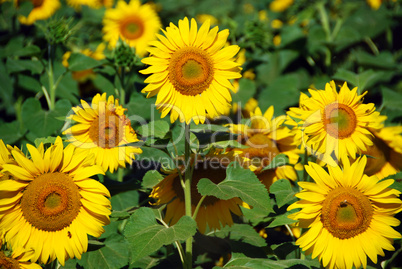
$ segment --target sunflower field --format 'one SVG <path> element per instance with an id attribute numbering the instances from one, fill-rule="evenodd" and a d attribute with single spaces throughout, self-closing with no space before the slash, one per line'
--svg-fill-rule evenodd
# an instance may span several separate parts
<path id="1" fill-rule="evenodd" d="M 88 269 L 151 268 L 331 268 L 402 268 L 402 171 L 402 0 L 100 0 L 0 0 L 0 268 L 81 268 Z"/>

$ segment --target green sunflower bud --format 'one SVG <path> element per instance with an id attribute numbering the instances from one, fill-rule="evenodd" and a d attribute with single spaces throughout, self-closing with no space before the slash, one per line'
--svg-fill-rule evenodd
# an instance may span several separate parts
<path id="1" fill-rule="evenodd" d="M 125 68 L 129 70 L 133 66 L 139 64 L 140 64 L 140 62 L 136 54 L 135 48 L 131 47 L 126 43 L 123 41 L 119 39 L 113 51 L 113 58 L 116 66 Z"/>

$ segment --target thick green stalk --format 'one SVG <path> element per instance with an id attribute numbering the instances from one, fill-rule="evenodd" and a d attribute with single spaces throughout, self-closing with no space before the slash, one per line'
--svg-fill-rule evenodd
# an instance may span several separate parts
<path id="1" fill-rule="evenodd" d="M 54 110 L 55 106 L 56 94 L 56 88 L 54 82 L 53 63 L 53 55 L 52 46 L 50 43 L 48 46 L 48 70 L 49 87 L 50 93 L 50 105 L 49 109 L 52 110 Z"/>
<path id="2" fill-rule="evenodd" d="M 191 191 L 191 184 L 192 176 L 190 166 L 191 151 L 190 146 L 190 128 L 189 124 L 185 124 L 185 180 L 184 185 L 185 207 L 185 212 L 186 216 L 192 217 Z M 189 237 L 186 241 L 186 262 L 184 265 L 184 267 L 189 269 L 192 268 L 192 248 L 193 238 Z"/>

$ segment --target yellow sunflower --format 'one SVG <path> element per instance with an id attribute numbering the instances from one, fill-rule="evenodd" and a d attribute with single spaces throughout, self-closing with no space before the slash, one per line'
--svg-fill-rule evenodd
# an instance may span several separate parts
<path id="1" fill-rule="evenodd" d="M 239 216 L 242 215 L 239 205 L 249 208 L 247 204 L 243 203 L 240 198 L 234 198 L 227 200 L 221 200 L 212 196 L 207 196 L 200 208 L 196 217 L 198 228 L 201 233 L 205 233 L 207 226 L 212 230 L 219 229 L 224 226 L 233 224 L 231 212 Z M 155 204 L 167 204 L 164 221 L 173 226 L 185 213 L 184 193 L 178 172 L 174 172 L 166 177 L 154 187 L 150 196 L 157 200 Z M 197 188 L 198 181 L 203 178 L 208 178 L 217 185 L 226 178 L 226 167 L 228 163 L 225 164 L 220 162 L 220 157 L 225 157 L 222 155 L 215 155 L 214 158 L 207 158 L 204 160 L 198 160 L 195 166 L 191 183 L 192 213 L 196 207 L 201 198 Z"/>
<path id="2" fill-rule="evenodd" d="M 365 173 L 370 176 L 375 175 L 380 179 L 381 179 L 394 174 L 402 170 L 402 126 L 392 126 L 383 128 L 378 131 L 374 131 L 373 134 L 374 134 L 373 145 L 368 147 L 367 150 L 362 152 L 362 154 L 372 156 L 368 159 Z"/>
<path id="3" fill-rule="evenodd" d="M 98 9 L 102 7 L 104 7 L 109 8 L 113 6 L 114 0 L 66 0 L 66 3 L 70 6 L 79 11 L 83 5 L 87 6 L 94 9 Z"/>
<path id="4" fill-rule="evenodd" d="M 119 167 L 125 167 L 127 162 L 131 164 L 135 158 L 134 154 L 138 154 L 142 153 L 142 149 L 126 144 L 138 142 L 136 134 L 131 126 L 130 120 L 124 115 L 125 109 L 119 103 L 118 99 L 115 100 L 113 96 L 106 97 L 106 93 L 98 94 L 92 99 L 91 107 L 85 100 L 81 100 L 81 105 L 73 108 L 74 114 L 69 117 L 77 123 L 62 133 L 67 135 L 68 141 L 80 150 L 89 154 L 93 153 L 96 160 L 96 164 L 101 165 L 106 172 L 109 169 L 111 173 Z"/>
<path id="5" fill-rule="evenodd" d="M 245 168 L 250 168 L 267 188 L 274 182 L 279 179 L 288 179 L 294 181 L 298 178 L 293 166 L 298 162 L 299 156 L 302 152 L 298 147 L 299 143 L 294 132 L 282 124 L 285 120 L 285 116 L 273 117 L 274 111 L 274 106 L 269 107 L 263 115 L 258 105 L 250 115 L 249 124 L 232 124 L 228 125 L 230 132 L 238 135 L 238 141 L 242 144 L 248 146 L 247 148 L 239 148 L 227 149 L 230 151 L 234 151 L 236 156 L 242 158 L 241 162 Z M 286 164 L 284 159 L 283 164 L 274 169 L 263 170 L 263 168 L 269 165 L 274 158 L 281 153 L 288 156 L 290 165 Z"/>
<path id="6" fill-rule="evenodd" d="M 104 43 L 100 43 L 94 51 L 88 48 L 85 49 L 80 51 L 83 54 L 96 60 L 102 60 L 106 57 L 104 53 L 105 45 Z M 86 69 L 88 70 L 74 71 L 72 73 L 72 77 L 79 82 L 84 82 L 88 80 L 89 79 L 94 79 L 96 74 L 95 73 L 92 69 Z M 64 67 L 68 68 L 70 66 L 69 65 L 68 61 L 72 53 L 71 51 L 68 51 L 63 55 L 62 59 L 62 63 Z"/>
<path id="7" fill-rule="evenodd" d="M 18 248 L 10 256 L 0 250 L 0 268 L 11 268 L 32 269 L 41 269 L 43 268 L 39 265 L 35 263 L 29 262 L 29 260 L 33 257 L 34 253 L 33 249 L 29 251 L 24 251 L 24 249 L 22 248 Z"/>
<path id="8" fill-rule="evenodd" d="M 59 9 L 61 5 L 59 0 L 28 0 L 33 3 L 33 8 L 27 17 L 21 15 L 18 18 L 21 24 L 30 25 L 34 23 L 35 21 L 40 20 L 44 20 L 49 18 L 55 13 L 57 9 Z M 18 7 L 22 0 L 21 0 L 14 0 L 15 3 Z"/>
<path id="9" fill-rule="evenodd" d="M 161 25 L 160 19 L 155 11 L 150 4 L 141 5 L 140 0 L 132 0 L 127 4 L 124 0 L 119 0 L 116 7 L 113 9 L 107 9 L 103 19 L 103 30 L 104 34 L 103 39 L 108 42 L 110 47 L 114 48 L 118 40 L 121 39 L 125 41 L 128 45 L 135 48 L 138 55 L 142 57 L 146 54 L 149 42 L 150 42 L 156 39 L 155 34 L 159 32 Z"/>
<path id="10" fill-rule="evenodd" d="M 334 81 L 326 84 L 325 90 L 315 90 L 309 89 L 310 97 L 301 92 L 299 108 L 291 108 L 287 115 L 300 120 L 297 124 L 293 123 L 289 119 L 289 124 L 293 124 L 297 125 L 303 133 L 303 146 L 316 155 L 322 160 L 328 162 L 332 159 L 330 154 L 334 153 L 337 160 L 350 157 L 355 159 L 357 154 L 359 154 L 373 144 L 372 139 L 373 135 L 370 130 L 377 130 L 383 126 L 382 122 L 386 119 L 386 116 L 380 116 L 380 113 L 375 110 L 374 104 L 363 104 L 362 99 L 367 92 L 360 95 L 357 94 L 357 87 L 350 90 L 345 81 L 338 94 Z"/>
<path id="11" fill-rule="evenodd" d="M 300 228 L 310 228 L 296 242 L 307 255 L 312 253 L 312 258 L 318 257 L 324 267 L 331 268 L 358 268 L 367 266 L 367 256 L 375 263 L 377 263 L 377 255 L 385 256 L 383 250 L 393 251 L 393 239 L 401 238 L 401 234 L 394 230 L 391 226 L 398 226 L 401 222 L 392 216 L 402 210 L 402 202 L 398 197 L 400 192 L 394 189 L 388 188 L 395 181 L 391 179 L 381 181 L 375 176 L 369 177 L 363 173 L 367 160 L 365 155 L 350 165 L 349 160 L 345 158 L 343 172 L 339 166 L 328 166 L 329 174 L 319 164 L 311 163 L 305 166 L 307 172 L 314 179 L 315 183 L 309 182 L 299 182 L 299 186 L 304 189 L 296 195 L 301 200 L 289 206 L 288 210 L 302 208 L 299 212 L 289 215 L 290 219 L 298 220 Z"/>
<path id="12" fill-rule="evenodd" d="M 289 8 L 292 4 L 293 4 L 294 0 L 274 0 L 274 1 L 270 3 L 269 8 L 271 11 L 278 12 L 282 12 Z"/>
<path id="13" fill-rule="evenodd" d="M 42 142 L 38 148 L 31 145 L 27 145 L 31 158 L 26 157 L 20 150 L 12 150 L 11 152 L 17 164 L 4 164 L 3 169 L 11 174 L 13 178 L 0 181 L 0 190 L 2 197 L 0 204 L 0 228 L 5 234 L 5 241 L 9 243 L 12 249 L 24 248 L 35 250 L 34 254 L 30 260 L 34 262 L 38 260 L 43 263 L 47 263 L 57 259 L 63 265 L 68 258 L 76 257 L 80 259 L 82 253 L 87 251 L 88 243 L 87 233 L 98 238 L 104 231 L 103 226 L 108 225 L 111 205 L 109 199 L 110 195 L 108 190 L 99 182 L 88 177 L 98 174 L 103 174 L 102 168 L 93 164 L 94 157 L 84 152 L 78 153 L 71 144 L 64 149 L 62 139 L 58 136 L 54 144 L 45 151 Z"/>
<path id="14" fill-rule="evenodd" d="M 197 31 L 197 24 L 195 19 L 191 19 L 191 27 L 188 18 L 179 21 L 178 27 L 172 23 L 163 32 L 165 36 L 157 35 L 160 40 L 149 43 L 154 47 L 148 49 L 152 56 L 141 60 L 145 64 L 151 65 L 146 69 L 139 72 L 143 74 L 153 74 L 146 79 L 144 83 L 150 83 L 141 91 L 148 93 L 147 98 L 157 95 L 156 106 L 162 114 L 162 119 L 171 111 L 170 118 L 172 123 L 178 118 L 183 122 L 189 123 L 193 119 L 196 124 L 205 122 L 205 117 L 213 118 L 224 114 L 230 106 L 232 99 L 228 89 L 235 90 L 229 79 L 241 78 L 239 65 L 233 58 L 239 50 L 238 45 L 225 46 L 229 33 L 228 29 L 218 32 L 218 26 L 210 30 L 210 24 L 208 19 Z"/>

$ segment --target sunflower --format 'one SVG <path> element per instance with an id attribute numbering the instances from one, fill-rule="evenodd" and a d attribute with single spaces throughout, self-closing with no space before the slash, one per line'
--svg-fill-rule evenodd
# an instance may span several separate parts
<path id="1" fill-rule="evenodd" d="M 282 125 L 285 120 L 285 116 L 280 116 L 273 119 L 274 110 L 273 106 L 269 107 L 263 115 L 258 105 L 250 115 L 249 126 L 246 124 L 232 124 L 228 125 L 230 132 L 238 135 L 238 141 L 242 144 L 248 146 L 247 148 L 238 148 L 228 149 L 228 151 L 234 151 L 236 156 L 242 158 L 241 162 L 245 168 L 249 168 L 254 171 L 262 183 L 269 189 L 269 186 L 278 179 L 288 179 L 294 181 L 298 178 L 293 166 L 297 164 L 301 151 L 298 147 L 299 143 L 296 138 L 295 132 Z M 285 164 L 285 160 L 274 169 L 263 170 L 266 166 L 270 165 L 272 160 L 279 154 L 284 154 L 288 156 L 290 165 Z M 251 101 L 250 106 L 255 102 Z"/>
<path id="2" fill-rule="evenodd" d="M 2 251 L 0 249 L 0 268 L 11 268 L 32 269 L 39 269 L 43 268 L 39 265 L 35 263 L 29 262 L 29 260 L 33 257 L 34 253 L 33 249 L 29 251 L 24 251 L 24 249 L 20 248 L 19 248 L 11 254 L 11 256 L 7 255 Z"/>
<path id="3" fill-rule="evenodd" d="M 357 94 L 357 87 L 350 90 L 345 81 L 338 94 L 333 80 L 325 85 L 325 90 L 315 90 L 309 89 L 311 98 L 301 92 L 299 108 L 291 108 L 287 115 L 300 120 L 297 125 L 303 133 L 304 145 L 308 151 L 311 151 L 322 160 L 328 162 L 332 159 L 331 154 L 334 153 L 337 160 L 350 157 L 355 159 L 358 152 L 359 154 L 373 144 L 371 138 L 374 136 L 370 130 L 377 130 L 383 126 L 382 123 L 386 118 L 386 116 L 380 116 L 380 113 L 375 110 L 374 104 L 363 104 L 362 99 L 367 92 L 360 95 Z M 293 124 L 289 119 L 289 124 Z"/>
<path id="4" fill-rule="evenodd" d="M 162 25 L 161 24 L 160 19 L 155 11 L 150 4 L 141 5 L 140 0 L 132 0 L 127 4 L 124 0 L 119 0 L 116 7 L 113 9 L 107 9 L 103 19 L 103 29 L 104 35 L 103 37 L 105 41 L 109 42 L 109 46 L 114 48 L 120 38 L 130 46 L 135 48 L 138 55 L 142 57 L 146 54 L 148 45 L 152 41 L 156 39 L 155 35 L 160 29 Z"/>
<path id="5" fill-rule="evenodd" d="M 88 48 L 85 49 L 80 51 L 83 54 L 96 60 L 102 60 L 106 57 L 104 53 L 105 45 L 104 43 L 100 43 L 94 51 Z M 74 71 L 72 73 L 72 77 L 79 82 L 84 82 L 88 80 L 89 79 L 94 79 L 95 75 L 96 75 L 93 69 L 86 69 L 88 70 Z M 71 51 L 67 51 L 63 56 L 62 59 L 62 63 L 64 67 L 68 68 L 70 66 L 69 65 L 68 61 L 72 53 Z"/>
<path id="6" fill-rule="evenodd" d="M 21 151 L 13 149 L 11 152 L 17 164 L 4 164 L 3 169 L 11 174 L 13 178 L 0 181 L 0 190 L 2 197 L 0 204 L 0 228 L 5 234 L 5 241 L 9 243 L 12 249 L 22 248 L 35 250 L 31 261 L 39 261 L 46 264 L 56 259 L 63 265 L 68 258 L 76 257 L 80 259 L 82 253 L 87 251 L 88 243 L 87 233 L 98 238 L 104 231 L 103 226 L 108 225 L 111 205 L 109 199 L 110 195 L 108 190 L 99 182 L 88 177 L 98 174 L 103 174 L 102 168 L 93 164 L 94 157 L 84 152 L 77 152 L 73 146 L 69 145 L 64 149 L 62 139 L 58 136 L 55 143 L 45 151 L 42 142 L 38 148 L 31 145 L 26 145 L 32 159 L 27 158 Z"/>
<path id="7" fill-rule="evenodd" d="M 367 150 L 361 153 L 373 157 L 368 159 L 367 164 L 365 171 L 368 176 L 375 175 L 381 179 L 394 174 L 402 170 L 402 126 L 392 126 L 383 128 L 378 131 L 374 131 L 373 134 L 374 134 L 373 145 L 368 147 Z"/>
<path id="8" fill-rule="evenodd" d="M 109 169 L 111 173 L 119 167 L 125 167 L 127 162 L 131 164 L 135 158 L 134 154 L 138 154 L 142 153 L 142 149 L 126 144 L 138 142 L 136 134 L 131 126 L 130 120 L 124 115 L 125 109 L 119 103 L 118 99 L 115 100 L 113 96 L 106 97 L 106 93 L 101 94 L 103 95 L 98 94 L 93 98 L 91 106 L 83 100 L 81 100 L 82 107 L 78 106 L 73 108 L 75 113 L 69 118 L 78 123 L 62 132 L 68 136 L 68 141 L 78 148 L 79 151 L 83 151 L 89 154 L 94 153 L 96 164 L 101 165 L 106 172 Z"/>
<path id="9" fill-rule="evenodd" d="M 228 29 L 218 32 L 218 26 L 210 30 L 210 23 L 208 19 L 197 31 L 197 24 L 195 19 L 191 19 L 191 28 L 188 18 L 179 21 L 178 27 L 172 23 L 163 32 L 165 36 L 157 35 L 160 40 L 149 43 L 154 46 L 148 49 L 152 56 L 142 60 L 143 64 L 152 65 L 146 69 L 139 71 L 143 74 L 153 74 L 146 79 L 144 83 L 150 83 L 141 91 L 148 93 L 147 98 L 157 95 L 156 106 L 162 114 L 162 118 L 171 112 L 170 117 L 172 124 L 179 116 L 180 122 L 190 123 L 192 118 L 196 124 L 205 122 L 205 117 L 214 118 L 225 113 L 232 100 L 228 87 L 234 92 L 234 88 L 229 79 L 241 78 L 239 64 L 232 59 L 240 49 L 236 44 L 224 47 L 229 33 Z"/>
<path id="10" fill-rule="evenodd" d="M 109 8 L 113 5 L 114 0 L 66 0 L 66 3 L 70 6 L 79 11 L 83 5 L 90 7 L 88 8 L 98 9 L 104 6 L 104 7 Z"/>
<path id="11" fill-rule="evenodd" d="M 305 166 L 307 172 L 314 179 L 315 183 L 309 182 L 299 182 L 299 186 L 304 189 L 295 196 L 301 199 L 288 207 L 288 211 L 299 207 L 301 210 L 288 216 L 292 219 L 298 220 L 300 228 L 310 228 L 295 242 L 308 254 L 312 254 L 312 258 L 318 257 L 324 267 L 333 268 L 349 268 L 362 266 L 366 269 L 367 263 L 367 256 L 375 263 L 377 263 L 377 255 L 385 256 L 383 250 L 394 250 L 392 244 L 394 238 L 401 238 L 401 234 L 395 231 L 391 226 L 398 226 L 401 222 L 392 216 L 402 210 L 402 202 L 397 196 L 401 193 L 394 189 L 388 188 L 395 180 L 389 179 L 380 182 L 376 176 L 369 177 L 363 173 L 367 160 L 365 155 L 350 165 L 349 160 L 345 158 L 343 172 L 339 166 L 328 166 L 329 174 L 319 165 L 311 162 Z"/>
<path id="12" fill-rule="evenodd" d="M 292 4 L 293 4 L 294 0 L 274 0 L 274 1 L 270 3 L 269 8 L 271 11 L 278 12 L 282 12 L 289 8 Z"/>
<path id="13" fill-rule="evenodd" d="M 212 230 L 219 229 L 223 226 L 227 225 L 231 226 L 233 223 L 231 212 L 239 216 L 242 215 L 239 205 L 249 208 L 247 204 L 243 203 L 240 198 L 234 198 L 227 200 L 221 200 L 212 196 L 207 196 L 204 200 L 199 210 L 195 220 L 201 233 L 205 233 L 207 226 Z M 155 205 L 167 204 L 164 221 L 173 226 L 185 213 L 184 193 L 178 171 L 170 174 L 154 187 L 150 196 L 157 200 Z M 203 178 L 208 178 L 217 185 L 226 178 L 226 167 L 228 163 L 221 163 L 224 159 L 225 155 L 216 155 L 212 158 L 207 158 L 204 160 L 198 160 L 195 165 L 191 185 L 192 213 L 194 211 L 201 198 L 197 188 L 198 181 Z"/>
<path id="14" fill-rule="evenodd" d="M 14 148 L 9 145 L 5 145 L 2 139 L 0 139 L 0 180 L 8 179 L 12 176 L 7 172 L 6 171 L 2 171 L 3 169 L 3 165 L 6 164 L 14 164 L 16 163 L 14 159 L 11 154 L 11 150 Z M 0 236 L 1 234 L 1 229 L 0 231 Z M 0 238 L 1 239 L 1 235 Z"/>
<path id="15" fill-rule="evenodd" d="M 49 18 L 55 13 L 57 9 L 59 9 L 61 5 L 59 0 L 28 0 L 33 3 L 33 8 L 27 17 L 21 15 L 18 18 L 21 24 L 30 25 L 34 23 L 35 21 L 40 20 L 44 20 Z M 15 3 L 18 7 L 22 1 L 23 0 L 14 0 Z"/>

